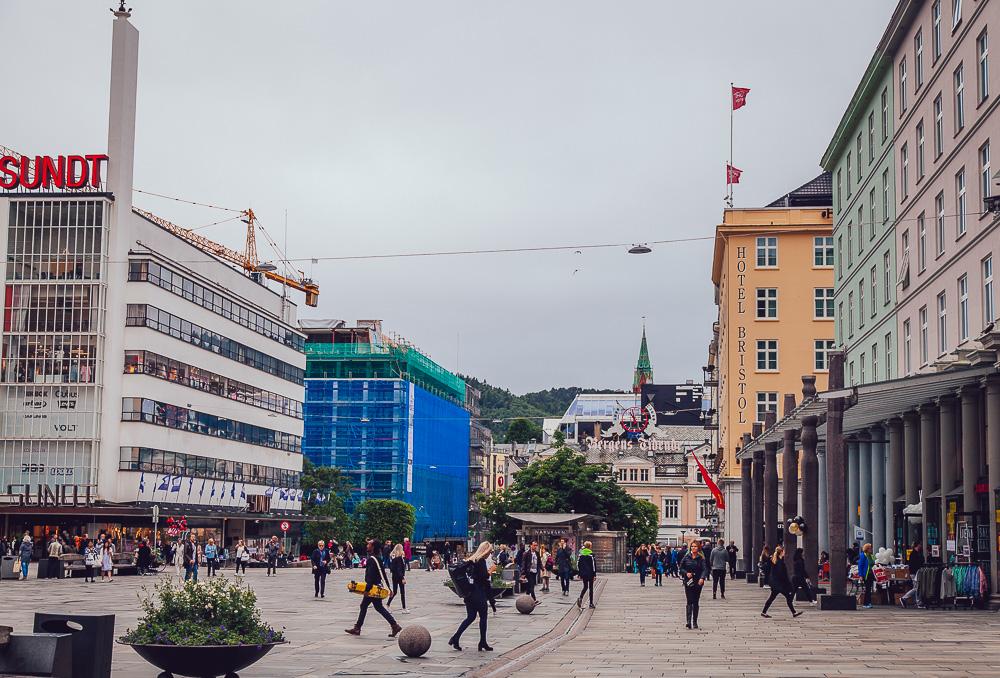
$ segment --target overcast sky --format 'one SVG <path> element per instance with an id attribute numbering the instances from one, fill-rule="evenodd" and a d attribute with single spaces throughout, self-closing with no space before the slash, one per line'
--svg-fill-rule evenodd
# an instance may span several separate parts
<path id="1" fill-rule="evenodd" d="M 291 258 L 647 241 L 711 235 L 721 216 L 729 138 L 729 82 L 752 88 L 747 107 L 736 113 L 735 165 L 746 172 L 735 196 L 738 208 L 763 205 L 818 174 L 818 163 L 896 3 L 892 0 L 667 2 L 575 0 L 518 2 L 412 1 L 381 2 L 134 0 L 132 22 L 140 30 L 136 187 L 230 207 L 252 206 L 279 243 L 288 209 L 288 253 Z M 711 241 L 658 246 L 650 256 L 629 256 L 623 249 L 303 263 L 322 286 L 319 308 L 300 307 L 301 317 L 379 318 L 445 366 L 521 392 L 554 386 L 629 387 L 644 315 L 656 382 L 700 379 L 715 314 L 710 276 Z M 28 153 L 99 152 L 106 148 L 112 0 L 0 0 L 6 60 L 0 114 L 0 144 Z M 139 195 L 134 202 L 182 225 L 201 226 L 227 215 Z M 200 232 L 241 250 L 242 224 L 230 222 Z"/>

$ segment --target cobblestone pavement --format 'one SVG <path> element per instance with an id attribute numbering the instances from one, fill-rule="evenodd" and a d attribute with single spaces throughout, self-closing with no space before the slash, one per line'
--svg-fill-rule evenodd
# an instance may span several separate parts
<path id="1" fill-rule="evenodd" d="M 251 569 L 246 579 L 257 593 L 264 618 L 275 627 L 285 627 L 290 644 L 276 648 L 256 665 L 239 673 L 242 677 L 411 676 L 458 676 L 549 632 L 567 613 L 578 614 L 572 600 L 555 592 L 538 596 L 544 602 L 531 615 L 521 615 L 514 609 L 512 597 L 498 602 L 498 615 L 489 619 L 489 640 L 496 652 L 477 652 L 478 626 L 474 624 L 463 637 L 464 652 L 456 652 L 446 643 L 466 614 L 461 600 L 442 585 L 448 576 L 442 572 L 413 571 L 408 575 L 407 601 L 411 614 L 396 614 L 398 601 L 393 603 L 393 612 L 401 625 L 420 624 L 431 630 L 433 647 L 422 659 L 408 659 L 400 652 L 395 640 L 387 638 L 388 624 L 370 608 L 361 637 L 352 637 L 343 632 L 356 621 L 360 597 L 345 590 L 347 581 L 363 576 L 363 570 L 333 572 L 328 578 L 326 599 L 313 598 L 313 579 L 308 568 L 280 569 L 278 576 L 267 578 L 263 569 Z M 135 624 L 138 614 L 137 593 L 167 575 L 116 578 L 112 583 L 83 583 L 82 579 L 34 580 L 34 565 L 29 581 L 0 581 L 0 624 L 12 625 L 16 630 L 30 631 L 34 611 L 110 611 L 116 613 L 116 636 Z M 113 662 L 113 678 L 152 677 L 158 673 L 129 648 L 115 644 Z"/>
<path id="2" fill-rule="evenodd" d="M 529 670 L 530 677 L 657 676 L 725 677 L 742 676 L 863 676 L 867 678 L 887 676 L 1000 676 L 1000 614 L 978 611 L 902 610 L 888 607 L 852 612 L 822 612 L 806 603 L 796 604 L 805 614 L 793 620 L 781 597 L 771 608 L 772 620 L 759 617 L 767 592 L 740 581 L 730 581 L 726 600 L 713 600 L 709 586 L 703 591 L 698 631 L 684 629 L 684 593 L 677 580 L 666 580 L 664 586 L 640 588 L 635 575 L 610 576 L 593 618 L 579 635 L 534 661 Z"/>

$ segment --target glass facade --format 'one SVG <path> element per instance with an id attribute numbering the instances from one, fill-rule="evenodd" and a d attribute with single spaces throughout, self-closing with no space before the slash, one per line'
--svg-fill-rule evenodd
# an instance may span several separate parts
<path id="1" fill-rule="evenodd" d="M 303 369 L 282 361 L 261 351 L 257 350 L 150 305 L 140 304 L 128 304 L 126 323 L 129 326 L 147 327 L 181 340 L 235 361 L 297 384 L 303 384 Z"/>
<path id="2" fill-rule="evenodd" d="M 175 452 L 143 447 L 121 447 L 119 469 L 123 471 L 136 471 L 204 479 L 251 483 L 271 487 L 298 488 L 300 483 L 300 472 L 236 461 L 218 459 L 179 452 Z"/>
<path id="3" fill-rule="evenodd" d="M 7 243 L 4 273 L 4 310 L 0 351 L 0 488 L 9 484 L 88 485 L 95 484 L 96 451 L 100 434 L 100 412 L 102 359 L 100 338 L 103 334 L 106 283 L 102 278 L 106 257 L 108 203 L 102 198 L 86 199 L 11 199 L 7 213 Z"/>
<path id="4" fill-rule="evenodd" d="M 414 539 L 445 538 L 465 538 L 468 530 L 468 499 L 470 416 L 465 409 L 416 385 L 401 379 L 306 379 L 304 454 L 315 464 L 338 466 L 351 478 L 353 489 L 347 503 L 348 511 L 364 499 L 394 499 L 406 501 L 415 507 L 417 518 Z"/>
<path id="5" fill-rule="evenodd" d="M 234 420 L 190 409 L 145 398 L 122 398 L 122 421 L 133 421 L 153 424 L 200 434 L 283 450 L 301 454 L 301 438 L 295 435 Z"/>
<path id="6" fill-rule="evenodd" d="M 138 351 L 126 350 L 125 355 L 124 374 L 144 374 L 180 384 L 205 392 L 297 418 L 302 419 L 302 403 L 293 399 L 249 385 L 179 361 L 148 351 Z"/>

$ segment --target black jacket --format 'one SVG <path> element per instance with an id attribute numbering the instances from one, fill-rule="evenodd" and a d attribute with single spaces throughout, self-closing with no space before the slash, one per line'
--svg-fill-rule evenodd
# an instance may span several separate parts
<path id="1" fill-rule="evenodd" d="M 729 562 L 735 563 L 737 559 L 737 555 L 740 549 L 734 545 L 729 545 L 731 546 L 726 547 Z"/>
<path id="2" fill-rule="evenodd" d="M 331 555 L 329 550 L 316 548 L 311 555 L 312 566 L 316 569 L 314 571 L 316 574 L 329 573 L 329 566 Z"/>
<path id="3" fill-rule="evenodd" d="M 195 542 L 185 541 L 183 548 L 183 562 L 186 567 L 196 561 L 197 551 L 197 546 Z"/>
<path id="4" fill-rule="evenodd" d="M 908 560 L 908 564 L 911 574 L 915 574 L 917 570 L 923 567 L 925 563 L 925 559 L 922 550 L 913 549 Z"/>
<path id="5" fill-rule="evenodd" d="M 696 558 L 688 552 L 679 563 L 679 572 L 682 578 L 687 578 L 688 571 L 693 574 L 693 579 L 708 579 L 710 573 L 707 559 L 702 555 Z"/>
<path id="6" fill-rule="evenodd" d="M 525 576 L 531 569 L 531 563 L 533 555 L 537 557 L 537 573 L 539 576 L 544 568 L 544 562 L 542 561 L 540 553 L 535 551 L 528 550 L 524 552 L 521 560 L 520 573 Z"/>
<path id="7" fill-rule="evenodd" d="M 803 580 L 807 578 L 804 559 L 798 558 L 793 561 L 793 569 L 794 577 L 803 579 Z"/>
<path id="8" fill-rule="evenodd" d="M 783 558 L 774 563 L 770 564 L 769 581 L 772 591 L 777 591 L 785 593 L 789 593 L 793 590 Z"/>
<path id="9" fill-rule="evenodd" d="M 405 577 L 406 569 L 406 564 L 403 556 L 397 556 L 390 561 L 390 570 L 393 580 L 401 580 Z"/>
<path id="10" fill-rule="evenodd" d="M 381 568 L 381 561 L 379 553 L 377 549 L 375 552 L 367 556 L 365 572 L 365 582 L 369 587 L 373 585 L 384 586 L 387 580 L 384 576 L 384 573 Z"/>
<path id="11" fill-rule="evenodd" d="M 473 581 L 476 592 L 488 597 L 491 593 L 492 587 L 491 579 L 486 564 L 486 559 L 483 558 L 473 563 Z"/>
<path id="12" fill-rule="evenodd" d="M 561 572 L 565 571 L 567 572 L 571 570 L 572 566 L 571 555 L 571 551 L 568 546 L 556 550 L 555 559 L 557 569 Z"/>
<path id="13" fill-rule="evenodd" d="M 596 566 L 593 554 L 581 554 L 578 559 L 577 566 L 581 580 L 592 580 L 596 575 Z"/>

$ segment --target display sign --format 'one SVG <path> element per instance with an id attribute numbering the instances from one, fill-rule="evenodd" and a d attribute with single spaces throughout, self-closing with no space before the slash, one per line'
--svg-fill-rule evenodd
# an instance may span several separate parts
<path id="1" fill-rule="evenodd" d="M 282 532 L 287 532 L 290 528 L 290 523 L 287 521 L 282 521 L 279 526 Z"/>
<path id="2" fill-rule="evenodd" d="M 503 489 L 505 485 L 505 476 L 499 473 L 496 478 L 496 487 L 499 489 Z"/>
<path id="3" fill-rule="evenodd" d="M 8 498 L 13 498 L 21 506 L 49 506 L 58 507 L 62 506 L 71 507 L 92 506 L 94 485 L 80 485 L 58 484 L 54 485 L 44 484 L 20 483 L 18 484 L 8 484 L 6 488 Z"/>
<path id="4" fill-rule="evenodd" d="M 27 190 L 80 189 L 88 186 L 96 188 L 101 186 L 101 165 L 110 159 L 104 154 L 89 154 L 87 155 L 49 156 L 36 156 L 32 159 L 26 156 L 0 155 L 0 189 L 13 190 L 18 188 Z"/>
<path id="5" fill-rule="evenodd" d="M 0 398 L 11 406 L 2 413 L 2 424 L 0 428 L 0 437 L 12 439 L 92 438 L 95 434 L 95 387 L 64 384 L 56 385 L 39 384 L 30 386 L 10 386 L 0 387 Z"/>

